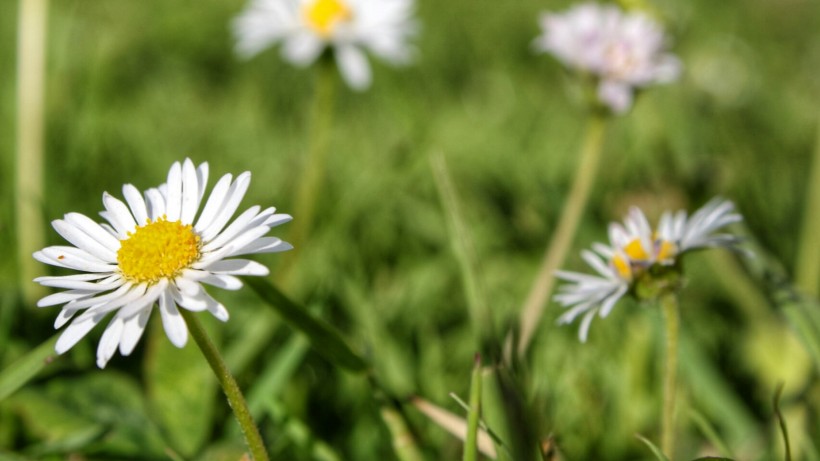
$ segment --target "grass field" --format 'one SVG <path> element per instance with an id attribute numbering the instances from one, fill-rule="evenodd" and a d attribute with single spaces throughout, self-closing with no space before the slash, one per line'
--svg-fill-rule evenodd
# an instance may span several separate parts
<path id="1" fill-rule="evenodd" d="M 415 395 L 463 416 L 450 391 L 467 400 L 474 354 L 481 351 L 448 229 L 448 213 L 438 193 L 429 158 L 440 153 L 445 157 L 475 254 L 482 303 L 490 308 L 496 345 L 514 328 L 571 184 L 587 117 L 574 78 L 553 58 L 532 52 L 539 11 L 567 8 L 566 1 L 419 0 L 416 62 L 407 68 L 393 68 L 373 60 L 374 84 L 366 93 L 353 92 L 336 78 L 324 177 L 312 230 L 281 290 L 339 329 L 352 346 L 374 365 L 369 377 L 341 370 L 318 354 L 251 291 L 211 291 L 232 313 L 227 324 L 205 320 L 251 404 L 273 460 L 404 460 L 381 412 L 396 409 L 423 459 L 452 460 L 461 457 L 462 442 L 428 420 L 408 400 Z M 677 460 L 724 454 L 740 460 L 785 459 L 771 400 L 778 382 L 785 384 L 780 406 L 788 422 L 793 459 L 820 460 L 820 362 L 811 353 L 819 305 L 816 297 L 792 298 L 803 222 L 820 211 L 805 212 L 820 111 L 820 4 L 809 0 L 763 1 L 646 1 L 673 36 L 671 47 L 686 66 L 679 82 L 647 89 L 629 114 L 612 119 L 606 135 L 602 166 L 564 268 L 587 271 L 578 251 L 606 238 L 607 223 L 621 219 L 630 205 L 642 206 L 653 223 L 663 209 L 695 209 L 717 194 L 735 202 L 746 221 L 735 229 L 757 255 L 749 260 L 724 251 L 702 252 L 688 260 L 682 306 Z M 317 68 L 292 68 L 272 49 L 247 62 L 235 58 L 229 24 L 243 2 L 206 0 L 197 2 L 59 0 L 49 4 L 46 89 L 44 218 L 47 222 L 73 210 L 96 218 L 103 190 L 121 197 L 122 183 L 148 189 L 164 181 L 171 163 L 187 158 L 210 163 L 212 183 L 223 174 L 251 171 L 254 177 L 242 207 L 259 204 L 293 215 L 295 221 L 272 231 L 284 239 L 301 214 L 294 206 L 311 134 L 310 113 Z M 191 342 L 181 351 L 170 345 L 156 316 L 132 357 L 115 356 L 104 371 L 93 365 L 100 327 L 0 405 L 0 460 L 240 459 L 243 439 L 202 356 Z M 508 421 L 492 373 L 484 374 L 485 421 L 505 440 L 527 431 L 554 441 L 563 460 L 652 460 L 654 456 L 633 434 L 659 437 L 663 335 L 658 308 L 624 299 L 608 319 L 594 321 L 587 344 L 577 341 L 577 325 L 557 327 L 558 304 L 548 306 L 528 355 L 515 370 L 514 379 L 530 418 L 525 429 Z M 53 336 L 54 308 L 38 309 L 23 297 L 16 256 L 15 169 L 17 1 L 0 4 L 0 226 L 0 273 L 0 370 Z M 276 272 L 286 254 L 257 257 Z M 61 244 L 60 236 L 47 229 L 47 245 Z"/>

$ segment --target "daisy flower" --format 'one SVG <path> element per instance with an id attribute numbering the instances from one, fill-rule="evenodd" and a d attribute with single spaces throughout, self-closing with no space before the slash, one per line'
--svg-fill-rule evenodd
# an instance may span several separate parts
<path id="1" fill-rule="evenodd" d="M 230 317 L 225 307 L 206 292 L 205 284 L 235 291 L 243 285 L 236 275 L 265 276 L 269 270 L 261 264 L 238 256 L 289 250 L 291 246 L 278 238 L 265 236 L 273 227 L 291 220 L 288 214 L 276 214 L 274 208 L 250 207 L 229 224 L 249 186 L 251 175 L 247 171 L 234 178 L 228 173 L 216 183 L 207 200 L 203 202 L 208 176 L 208 163 L 202 163 L 197 168 L 189 158 L 182 163 L 176 162 L 171 167 L 165 184 L 142 193 L 130 183 L 123 186 L 124 202 L 107 193 L 102 198 L 105 210 L 100 213 L 106 222 L 98 223 L 83 214 L 70 213 L 52 222 L 54 228 L 71 246 L 49 246 L 33 254 L 42 263 L 82 272 L 74 275 L 40 277 L 34 280 L 42 285 L 66 290 L 41 298 L 37 307 L 63 305 L 55 323 L 56 330 L 69 323 L 55 345 L 56 352 L 61 355 L 72 347 L 109 314 L 113 313 L 98 345 L 97 364 L 102 369 L 117 350 L 126 357 L 133 351 L 144 330 L 155 305 L 158 305 L 165 332 L 175 346 L 182 347 L 187 343 L 188 329 L 177 308 L 208 312 L 223 322 Z"/>
<path id="2" fill-rule="evenodd" d="M 365 55 L 365 50 L 394 65 L 400 65 L 409 62 L 412 53 L 407 41 L 418 30 L 412 16 L 413 0 L 250 0 L 246 8 L 233 22 L 233 31 L 237 41 L 236 51 L 242 58 L 249 58 L 278 42 L 282 43 L 282 56 L 296 66 L 306 66 L 314 62 L 326 48 L 331 48 L 342 76 L 350 87 L 357 90 L 365 90 L 371 84 L 371 71 Z"/>
<path id="3" fill-rule="evenodd" d="M 578 316 L 583 316 L 578 334 L 582 342 L 586 341 L 591 322 L 597 313 L 602 319 L 610 313 L 619 299 L 631 292 L 639 298 L 644 296 L 635 290 L 638 284 L 656 283 L 661 289 L 677 288 L 675 284 L 670 285 L 669 280 L 680 272 L 680 257 L 689 251 L 710 247 L 723 247 L 738 250 L 739 237 L 729 234 L 715 232 L 724 227 L 742 220 L 731 201 L 715 198 L 690 216 L 682 210 L 675 213 L 667 212 L 662 214 L 657 229 L 653 231 L 643 212 L 635 207 L 631 208 L 623 223 L 612 223 L 609 227 L 609 245 L 597 243 L 592 246 L 594 251 L 584 250 L 581 256 L 599 275 L 592 275 L 562 271 L 556 273 L 557 277 L 570 283 L 563 285 L 554 300 L 569 309 L 557 320 L 562 324 L 572 323 Z"/>
<path id="4" fill-rule="evenodd" d="M 543 33 L 535 39 L 533 46 L 537 51 L 549 53 L 572 69 L 595 77 L 597 84 L 597 99 L 615 113 L 624 113 L 632 106 L 634 90 L 654 84 L 675 81 L 681 70 L 680 61 L 673 55 L 665 52 L 666 39 L 662 27 L 647 15 L 639 12 L 625 12 L 614 5 L 602 5 L 595 3 L 585 3 L 576 6 L 564 13 L 544 13 L 539 20 Z"/>

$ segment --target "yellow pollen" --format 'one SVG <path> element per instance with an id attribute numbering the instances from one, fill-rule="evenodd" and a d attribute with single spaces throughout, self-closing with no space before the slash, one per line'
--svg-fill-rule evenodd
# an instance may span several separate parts
<path id="1" fill-rule="evenodd" d="M 152 283 L 164 278 L 173 279 L 184 269 L 200 258 L 200 238 L 193 230 L 191 224 L 185 225 L 178 221 L 170 222 L 164 216 L 153 222 L 149 221 L 143 226 L 138 226 L 135 232 L 128 232 L 128 238 L 120 242 L 121 246 L 117 253 L 117 260 L 120 271 L 126 279 L 135 283 Z"/>
<path id="2" fill-rule="evenodd" d="M 672 242 L 664 240 L 660 240 L 656 242 L 658 250 L 657 251 L 657 259 L 662 262 L 667 263 L 673 262 L 674 258 L 677 254 L 678 250 L 676 245 Z"/>
<path id="3" fill-rule="evenodd" d="M 308 26 L 321 36 L 325 38 L 330 36 L 337 24 L 343 22 L 352 20 L 352 12 L 346 4 L 341 0 L 317 0 L 304 8 L 304 15 Z"/>
<path id="4" fill-rule="evenodd" d="M 641 243 L 640 239 L 634 239 L 622 248 L 629 259 L 633 261 L 645 261 L 649 260 L 649 256 Z"/>
<path id="5" fill-rule="evenodd" d="M 618 273 L 623 280 L 631 281 L 632 277 L 632 269 L 630 264 L 621 254 L 617 254 L 612 258 L 611 262 Z"/>

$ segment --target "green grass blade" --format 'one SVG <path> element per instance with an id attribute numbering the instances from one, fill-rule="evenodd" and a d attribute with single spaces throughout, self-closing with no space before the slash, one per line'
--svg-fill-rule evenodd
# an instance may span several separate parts
<path id="1" fill-rule="evenodd" d="M 0 401 L 2 401 L 28 382 L 33 378 L 48 364 L 56 353 L 53 348 L 60 334 L 56 334 L 50 338 L 24 356 L 19 359 L 1 372 L 0 373 Z"/>
<path id="2" fill-rule="evenodd" d="M 781 412 L 779 404 L 780 402 L 780 397 L 783 390 L 783 384 L 781 383 L 777 388 L 773 397 L 773 409 L 778 421 L 784 445 L 785 453 L 785 461 L 791 461 L 792 459 L 787 425 L 786 421 Z"/>
<path id="3" fill-rule="evenodd" d="M 693 409 L 690 409 L 689 414 L 690 418 L 695 424 L 704 436 L 708 439 L 710 443 L 718 449 L 724 456 L 731 457 L 734 455 L 726 443 L 721 437 L 716 430 L 703 414 Z"/>
<path id="4" fill-rule="evenodd" d="M 659 461 L 669 461 L 669 459 L 662 453 L 660 449 L 649 440 L 639 434 L 635 434 L 635 437 L 646 445 L 652 452 Z"/>
<path id="5" fill-rule="evenodd" d="M 249 286 L 265 301 L 279 313 L 284 320 L 294 328 L 306 335 L 315 349 L 330 362 L 350 371 L 361 372 L 368 368 L 367 362 L 352 350 L 337 330 L 327 323 L 313 316 L 303 307 L 291 300 L 277 288 L 267 280 L 259 278 L 248 278 L 244 282 Z"/>
<path id="6" fill-rule="evenodd" d="M 470 408 L 468 413 L 467 430 L 463 456 L 463 461 L 478 461 L 478 451 L 477 447 L 478 433 L 481 410 L 481 394 L 482 390 L 481 363 L 480 355 L 476 355 L 474 368 L 472 373 L 469 400 Z"/>

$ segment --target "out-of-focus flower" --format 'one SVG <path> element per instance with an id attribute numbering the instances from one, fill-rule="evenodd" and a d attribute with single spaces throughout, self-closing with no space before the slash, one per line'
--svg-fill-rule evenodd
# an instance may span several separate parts
<path id="1" fill-rule="evenodd" d="M 681 63 L 675 56 L 665 51 L 665 36 L 662 27 L 648 16 L 639 12 L 625 12 L 614 5 L 600 5 L 596 3 L 586 3 L 578 5 L 563 13 L 543 13 L 540 18 L 542 34 L 536 38 L 533 45 L 537 51 L 551 53 L 570 68 L 583 73 L 590 74 L 597 78 L 597 96 L 600 102 L 616 113 L 623 113 L 631 107 L 633 100 L 633 90 L 654 84 L 671 82 L 677 78 L 681 70 Z"/>
<path id="2" fill-rule="evenodd" d="M 327 47 L 331 47 L 341 74 L 351 88 L 365 90 L 371 83 L 371 71 L 364 52 L 366 50 L 391 64 L 400 65 L 409 62 L 413 51 L 407 42 L 416 33 L 417 27 L 413 18 L 413 0 L 250 0 L 245 10 L 233 21 L 233 30 L 237 41 L 236 52 L 244 58 L 250 58 L 275 43 L 282 42 L 282 54 L 287 61 L 299 66 L 306 66 L 314 62 Z"/>
<path id="3" fill-rule="evenodd" d="M 100 224 L 80 213 L 70 213 L 52 223 L 54 229 L 73 246 L 50 246 L 34 253 L 36 259 L 44 263 L 83 272 L 75 275 L 38 277 L 35 281 L 45 286 L 66 289 L 39 300 L 38 307 L 64 305 L 55 323 L 55 329 L 71 322 L 56 343 L 56 352 L 62 354 L 71 348 L 110 313 L 114 313 L 98 344 L 97 365 L 103 369 L 118 348 L 122 356 L 131 354 L 142 334 L 157 302 L 165 331 L 174 346 L 181 347 L 187 342 L 188 329 L 176 306 L 193 311 L 208 311 L 221 321 L 228 321 L 228 310 L 205 291 L 203 283 L 232 291 L 243 286 L 237 275 L 267 276 L 269 270 L 259 263 L 235 256 L 288 250 L 292 246 L 277 238 L 264 236 L 275 226 L 291 220 L 288 214 L 275 214 L 275 209 L 252 206 L 228 225 L 250 184 L 250 172 L 241 173 L 234 181 L 229 173 L 218 181 L 200 212 L 208 176 L 208 163 L 195 167 L 190 159 L 172 164 L 165 184 L 141 193 L 131 183 L 123 186 L 125 203 L 107 193 L 103 194 L 104 211 L 100 215 L 108 222 Z"/>
<path id="4" fill-rule="evenodd" d="M 741 216 L 735 212 L 733 203 L 719 198 L 709 202 L 690 217 L 682 210 L 675 213 L 666 212 L 661 216 L 657 230 L 653 232 L 643 212 L 637 208 L 631 208 L 623 224 L 611 223 L 609 229 L 609 245 L 597 243 L 592 246 L 594 251 L 584 250 L 581 257 L 600 275 L 590 275 L 573 272 L 558 271 L 555 276 L 571 283 L 563 285 L 554 299 L 568 309 L 559 319 L 560 324 L 570 323 L 583 314 L 579 335 L 581 341 L 586 341 L 591 322 L 596 314 L 603 318 L 609 314 L 619 299 L 630 292 L 641 298 L 657 296 L 659 290 L 673 290 L 678 288 L 676 281 L 679 277 L 681 256 L 692 250 L 710 247 L 723 247 L 735 249 L 740 238 L 730 234 L 715 232 L 726 226 L 742 220 Z"/>

